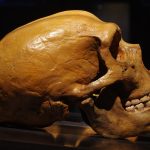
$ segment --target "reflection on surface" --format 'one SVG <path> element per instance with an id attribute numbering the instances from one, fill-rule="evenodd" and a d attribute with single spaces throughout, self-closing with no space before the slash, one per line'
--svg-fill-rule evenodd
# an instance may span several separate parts
<path id="1" fill-rule="evenodd" d="M 76 124 L 72 125 L 71 123 L 67 124 L 66 125 L 64 121 L 63 124 L 55 124 L 55 126 L 53 126 L 46 128 L 46 132 L 47 132 L 53 136 L 55 140 L 55 144 L 58 145 L 62 145 L 66 147 L 72 147 L 88 149 L 93 149 L 91 150 L 97 149 L 102 150 L 100 149 L 107 150 L 150 150 L 150 137 L 142 137 L 134 143 L 124 139 L 113 139 L 103 138 L 96 134 L 91 128 L 84 124 Z M 57 135 L 55 134 L 56 132 L 57 134 Z"/>
<path id="2" fill-rule="evenodd" d="M 105 139 L 100 138 L 102 139 L 93 140 L 89 138 L 89 139 L 84 140 L 86 141 L 82 141 L 80 146 L 89 147 L 94 148 L 92 149 L 97 148 L 107 150 L 148 150 L 150 147 L 147 145 L 148 146 L 144 145 L 140 145 L 136 143 L 130 143 L 129 141 L 121 140 L 123 141 L 119 140 Z"/>
<path id="3" fill-rule="evenodd" d="M 80 149 L 87 150 L 85 149 L 92 150 L 150 150 L 150 136 L 142 136 L 136 141 L 138 142 L 133 143 L 127 140 L 119 139 L 111 139 L 103 138 L 98 135 L 88 126 L 82 122 L 76 123 L 78 122 L 61 121 L 63 122 L 57 122 L 52 125 L 52 126 L 42 129 L 26 129 L 22 128 L 1 126 L 0 129 L 0 150 L 5 149 L 11 149 L 20 150 L 34 149 L 39 150 L 48 150 L 52 149 L 59 150 L 67 150 Z"/>

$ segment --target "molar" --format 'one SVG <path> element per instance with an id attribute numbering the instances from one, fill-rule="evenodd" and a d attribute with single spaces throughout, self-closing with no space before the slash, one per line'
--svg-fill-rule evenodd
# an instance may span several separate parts
<path id="1" fill-rule="evenodd" d="M 138 99 L 133 99 L 132 101 L 131 99 L 131 104 L 136 105 L 140 103 L 140 100 Z"/>
<path id="2" fill-rule="evenodd" d="M 139 104 L 134 107 L 138 109 L 138 110 L 142 110 L 144 108 L 144 104 L 142 103 Z"/>
<path id="3" fill-rule="evenodd" d="M 126 107 L 127 105 L 127 107 L 131 105 L 131 101 L 127 101 L 125 105 Z"/>
<path id="4" fill-rule="evenodd" d="M 145 102 L 150 100 L 150 96 L 146 96 L 148 95 L 145 96 L 140 99 L 141 102 Z"/>
<path id="5" fill-rule="evenodd" d="M 133 105 L 129 107 L 126 107 L 126 110 L 129 111 L 135 111 L 135 107 Z"/>
<path id="6" fill-rule="evenodd" d="M 150 107 L 150 101 L 149 101 L 145 104 L 147 106 L 145 107 Z"/>

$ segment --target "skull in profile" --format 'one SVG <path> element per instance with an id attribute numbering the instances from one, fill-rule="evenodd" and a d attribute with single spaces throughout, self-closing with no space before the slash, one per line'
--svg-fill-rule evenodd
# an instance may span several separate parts
<path id="1" fill-rule="evenodd" d="M 142 61 L 141 49 L 139 45 L 127 43 L 122 38 L 120 29 L 116 24 L 102 21 L 94 15 L 84 11 L 77 11 L 75 10 L 62 12 L 37 20 L 18 28 L 7 35 L 0 41 L 0 122 L 15 124 L 19 124 L 27 126 L 34 126 L 38 127 L 51 125 L 54 121 L 61 120 L 68 112 L 68 106 L 65 101 L 71 98 L 73 103 L 79 103 L 82 115 L 85 121 L 98 133 L 103 136 L 116 138 L 133 136 L 150 131 L 150 81 L 150 73 L 145 67 Z"/>

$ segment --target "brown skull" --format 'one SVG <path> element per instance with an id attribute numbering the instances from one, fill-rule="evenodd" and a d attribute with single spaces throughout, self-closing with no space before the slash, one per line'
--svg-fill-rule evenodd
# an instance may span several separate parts
<path id="1" fill-rule="evenodd" d="M 150 80 L 150 72 L 145 67 L 142 60 L 141 49 L 139 44 L 134 44 L 126 43 L 123 39 L 119 38 L 121 37 L 120 30 L 113 35 L 113 39 L 110 46 L 106 46 L 102 41 L 99 51 L 104 64 L 105 69 L 106 73 L 100 68 L 100 73 L 104 75 L 97 79 L 103 83 L 103 85 L 92 97 L 88 98 L 81 103 L 81 109 L 82 115 L 84 119 L 95 131 L 101 135 L 106 137 L 119 138 L 134 136 L 138 135 L 142 133 L 150 132 L 150 84 L 149 86 Z"/>
<path id="2" fill-rule="evenodd" d="M 29 126 L 47 126 L 58 120 L 62 119 L 65 115 L 68 107 L 63 103 L 67 99 L 72 98 L 81 103 L 81 109 L 87 121 L 98 134 L 109 137 L 123 137 L 136 135 L 140 133 L 149 131 L 150 120 L 149 97 L 150 87 L 148 83 L 150 79 L 149 71 L 143 65 L 142 60 L 140 46 L 136 44 L 129 44 L 124 42 L 121 38 L 121 33 L 119 28 L 116 24 L 103 22 L 93 15 L 84 11 L 66 11 L 49 16 L 30 23 L 19 28 L 6 35 L 0 42 L 0 122 L 14 123 Z M 99 98 L 92 98 L 95 93 L 99 94 Z"/>

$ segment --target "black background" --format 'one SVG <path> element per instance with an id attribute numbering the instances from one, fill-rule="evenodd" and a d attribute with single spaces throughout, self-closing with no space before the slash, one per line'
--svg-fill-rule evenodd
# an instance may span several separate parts
<path id="1" fill-rule="evenodd" d="M 86 10 L 91 12 L 95 14 L 97 13 L 95 9 L 96 6 L 100 4 L 103 5 L 103 3 L 108 2 L 124 2 L 128 3 L 130 7 L 129 6 L 130 15 L 129 19 L 130 25 L 129 23 L 130 28 L 128 42 L 135 43 L 139 43 L 141 46 L 143 54 L 143 57 L 144 63 L 149 70 L 150 68 L 150 62 L 149 55 L 150 47 L 149 49 L 150 41 L 150 0 L 129 0 L 131 1 L 123 0 L 0 0 L 0 39 L 6 34 L 17 27 L 41 17 L 47 16 L 54 13 L 65 10 L 78 9 Z"/>

